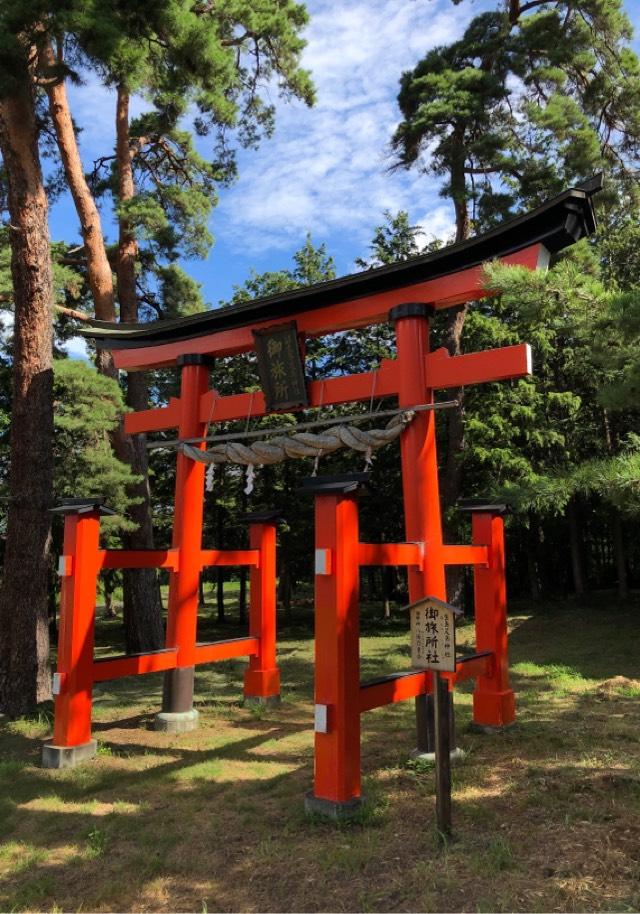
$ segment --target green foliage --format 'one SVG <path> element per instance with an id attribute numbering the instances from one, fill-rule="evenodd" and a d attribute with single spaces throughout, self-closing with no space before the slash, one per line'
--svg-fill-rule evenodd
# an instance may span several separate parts
<path id="1" fill-rule="evenodd" d="M 419 243 L 420 236 L 424 234 L 419 226 L 412 226 L 409 221 L 409 214 L 403 210 L 398 211 L 395 216 L 389 209 L 383 212 L 384 222 L 375 228 L 373 238 L 369 247 L 370 253 L 369 258 L 356 258 L 356 265 L 362 269 L 373 268 L 405 260 L 411 257 L 430 250 L 436 250 L 441 246 L 441 242 L 437 239 L 424 246 Z"/>
<path id="2" fill-rule="evenodd" d="M 459 41 L 434 49 L 412 70 L 403 75 L 398 99 L 403 118 L 393 139 L 400 166 L 417 167 L 446 177 L 441 192 L 451 198 L 459 211 L 473 205 L 472 220 L 483 226 L 490 225 L 517 205 L 529 206 L 553 195 L 571 183 L 602 169 L 631 195 L 636 195 L 634 173 L 640 161 L 640 62 L 630 46 L 632 28 L 619 0 L 551 0 L 533 4 L 510 3 L 510 12 L 502 8 L 475 16 Z M 462 228 L 462 213 L 458 211 L 458 228 Z"/>
<path id="3" fill-rule="evenodd" d="M 84 362 L 64 359 L 54 362 L 54 426 L 55 492 L 58 497 L 103 495 L 119 516 L 104 519 L 104 528 L 113 534 L 129 529 L 129 523 L 124 517 L 130 500 L 126 490 L 136 479 L 129 466 L 116 458 L 111 449 L 108 433 L 115 429 L 125 408 L 121 391 L 116 382 L 100 373 Z"/>

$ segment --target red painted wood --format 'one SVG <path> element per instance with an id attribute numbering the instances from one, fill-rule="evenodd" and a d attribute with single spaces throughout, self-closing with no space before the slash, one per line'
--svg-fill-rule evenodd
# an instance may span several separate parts
<path id="1" fill-rule="evenodd" d="M 378 371 L 328 379 L 309 383 L 309 402 L 312 407 L 340 404 L 346 402 L 367 401 L 396 394 L 398 385 L 398 366 L 396 360 L 383 360 Z M 261 391 L 222 396 L 212 390 L 207 392 L 200 398 L 200 420 L 209 423 L 264 416 L 266 412 L 264 396 Z M 178 412 L 171 406 L 165 410 L 157 409 L 126 414 L 124 420 L 126 434 L 164 430 L 174 427 L 178 424 Z"/>
<path id="2" fill-rule="evenodd" d="M 361 687 L 360 692 L 360 709 L 361 713 L 389 704 L 413 698 L 423 693 L 431 690 L 431 671 L 416 671 L 415 673 L 392 680 Z M 487 674 L 493 667 L 493 657 L 491 655 L 457 660 L 455 673 L 444 673 L 440 675 L 448 681 L 450 689 L 457 683 Z"/>
<path id="3" fill-rule="evenodd" d="M 116 679 L 131 675 L 143 674 L 168 670 L 176 667 L 177 649 L 132 657 L 120 657 L 93 663 L 93 682 L 99 682 Z"/>
<path id="4" fill-rule="evenodd" d="M 409 601 L 414 602 L 426 596 L 433 596 L 446 601 L 445 577 L 442 550 L 442 535 L 436 443 L 435 411 L 419 413 L 400 439 L 406 541 L 426 544 L 424 563 L 421 568 L 409 567 Z M 427 386 L 426 357 L 428 351 L 429 319 L 420 317 L 409 317 L 396 320 L 397 358 L 400 366 L 398 400 L 400 406 L 433 402 L 433 390 Z"/>
<path id="5" fill-rule="evenodd" d="M 250 633 L 258 645 L 258 651 L 251 658 L 244 677 L 244 694 L 246 698 L 269 698 L 280 694 L 280 672 L 277 666 L 276 653 L 276 527 L 274 523 L 250 524 L 250 545 L 259 556 L 259 564 L 250 571 L 250 594 L 249 623 Z"/>
<path id="6" fill-rule="evenodd" d="M 360 565 L 398 565 L 423 567 L 423 549 L 421 545 L 412 543 L 400 544 L 370 544 L 360 543 L 358 552 Z"/>
<path id="7" fill-rule="evenodd" d="M 445 545 L 443 548 L 443 559 L 445 565 L 486 565 L 488 561 L 488 555 L 486 547 L 480 546 L 456 545 Z"/>
<path id="8" fill-rule="evenodd" d="M 260 561 L 260 555 L 259 550 L 255 549 L 249 550 L 217 550 L 201 550 L 201 566 L 258 566 Z"/>
<path id="9" fill-rule="evenodd" d="M 316 549 L 330 549 L 335 559 L 331 574 L 315 575 L 315 703 L 328 706 L 328 733 L 315 733 L 315 764 L 314 795 L 335 802 L 344 802 L 360 795 L 359 640 L 358 506 L 355 498 L 341 495 L 317 495 L 315 503 Z"/>
<path id="10" fill-rule="evenodd" d="M 179 551 L 179 570 L 170 574 L 166 642 L 166 646 L 178 648 L 178 667 L 186 667 L 194 664 L 197 623 L 199 576 L 202 568 L 201 557 L 205 466 L 178 452 L 174 503 L 175 509 L 172 548 Z M 180 422 L 179 433 L 181 438 L 200 437 L 205 433 L 205 426 L 199 418 L 199 404 L 202 396 L 208 388 L 209 374 L 207 367 L 200 365 L 186 365 L 181 370 Z"/>
<path id="11" fill-rule="evenodd" d="M 67 574 L 62 578 L 57 670 L 63 682 L 62 692 L 55 698 L 55 709 L 53 743 L 58 746 L 75 746 L 87 743 L 91 738 L 94 630 L 97 578 L 99 567 L 99 512 L 81 515 L 69 515 L 65 517 L 63 552 L 66 557 L 71 557 Z"/>
<path id="12" fill-rule="evenodd" d="M 168 550 L 104 550 L 97 553 L 101 569 L 144 568 L 167 568 L 177 572 L 179 561 L 178 550 L 170 549 Z"/>
<path id="13" fill-rule="evenodd" d="M 250 636 L 249 638 L 230 639 L 225 641 L 216 642 L 208 644 L 196 644 L 193 663 L 198 664 L 220 661 L 228 659 L 250 655 L 255 655 L 259 650 L 259 640 Z"/>
<path id="14" fill-rule="evenodd" d="M 431 690 L 431 673 L 427 671 L 419 671 L 414 674 L 406 676 L 369 686 L 361 687 L 360 692 L 360 709 L 361 713 L 389 704 L 409 699 Z"/>
<path id="15" fill-rule="evenodd" d="M 474 723 L 485 726 L 503 727 L 515 721 L 515 698 L 509 683 L 508 646 L 504 536 L 504 526 L 502 517 L 486 513 L 474 513 L 472 517 L 472 537 L 474 544 L 487 546 L 489 560 L 487 566 L 477 565 L 474 570 L 476 645 L 477 651 L 491 651 L 495 657 L 490 673 L 479 677 L 473 697 Z"/>
<path id="16" fill-rule="evenodd" d="M 451 357 L 445 348 L 439 349 L 427 356 L 426 363 L 428 384 L 432 387 L 440 389 L 463 386 L 468 384 L 497 381 L 530 376 L 532 372 L 531 352 L 528 343 Z"/>
<path id="17" fill-rule="evenodd" d="M 457 273 L 406 286 L 386 292 L 355 299 L 312 311 L 301 311 L 296 317 L 300 332 L 309 337 L 319 336 L 333 332 L 367 326 L 387 321 L 389 310 L 396 305 L 409 301 L 420 301 L 432 303 L 438 308 L 448 307 L 490 294 L 484 287 L 484 267 L 479 265 Z M 253 350 L 252 329 L 263 329 L 282 322 L 282 318 L 278 317 L 252 326 L 218 332 L 204 336 L 156 346 L 117 350 L 113 352 L 116 368 L 130 370 L 173 365 L 180 354 L 197 353 L 214 355 L 219 357 Z M 537 244 L 501 259 L 503 263 L 521 265 L 534 270 L 538 265 L 541 244 Z"/>

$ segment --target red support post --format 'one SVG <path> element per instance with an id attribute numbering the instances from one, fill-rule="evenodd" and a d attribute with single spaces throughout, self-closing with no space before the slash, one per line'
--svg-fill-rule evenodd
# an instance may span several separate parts
<path id="1" fill-rule="evenodd" d="M 178 649 L 176 669 L 166 672 L 162 711 L 156 716 L 155 725 L 156 729 L 172 732 L 181 732 L 197 728 L 198 713 L 193 707 L 194 672 L 197 634 L 198 590 L 202 563 L 201 559 L 205 466 L 178 452 L 175 493 L 175 511 L 172 546 L 179 551 L 179 567 L 170 576 L 166 646 Z M 177 361 L 181 371 L 180 420 L 178 433 L 180 438 L 202 438 L 206 433 L 206 423 L 200 420 L 200 400 L 208 389 L 210 360 L 200 355 L 184 355 Z M 203 442 L 196 447 L 204 450 L 207 446 Z"/>
<path id="2" fill-rule="evenodd" d="M 60 559 L 60 573 L 62 578 L 57 671 L 54 676 L 55 711 L 53 740 L 43 746 L 42 766 L 54 768 L 71 767 L 80 761 L 95 755 L 97 743 L 91 737 L 94 631 L 97 579 L 100 566 L 99 549 L 100 507 L 94 506 L 83 511 L 69 510 L 65 517 L 63 555 Z"/>
<path id="3" fill-rule="evenodd" d="M 406 540 L 424 543 L 425 558 L 423 568 L 408 567 L 409 599 L 412 603 L 426 596 L 447 600 L 436 445 L 436 411 L 425 411 L 418 414 L 400 438 Z M 429 316 L 432 310 L 428 304 L 409 303 L 392 309 L 389 317 L 395 321 L 399 375 L 398 404 L 406 407 L 434 401 L 434 392 L 427 373 L 429 346 Z M 433 717 L 432 697 L 422 693 L 416 697 L 417 752 L 421 754 L 434 752 L 430 721 Z M 425 678 L 425 687 L 432 692 L 432 676 Z"/>
<path id="4" fill-rule="evenodd" d="M 474 566 L 474 576 L 476 647 L 477 652 L 491 651 L 493 655 L 493 661 L 487 674 L 478 677 L 473 697 L 473 721 L 479 727 L 502 728 L 515 721 L 515 698 L 509 682 L 504 530 L 503 518 L 497 513 L 481 512 L 472 513 L 472 544 L 487 547 L 488 564 Z"/>
<path id="5" fill-rule="evenodd" d="M 258 640 L 258 653 L 250 658 L 244 677 L 244 700 L 248 704 L 274 705 L 280 702 L 280 673 L 276 661 L 276 522 L 271 522 L 250 524 L 250 549 L 259 551 L 259 565 L 250 569 L 250 636 Z"/>
<path id="6" fill-rule="evenodd" d="M 305 805 L 308 811 L 339 818 L 350 816 L 361 803 L 360 764 L 359 606 L 358 527 L 358 509 L 356 493 L 334 492 L 316 495 L 315 508 L 316 538 L 315 621 L 315 772 L 313 793 L 306 796 Z"/>

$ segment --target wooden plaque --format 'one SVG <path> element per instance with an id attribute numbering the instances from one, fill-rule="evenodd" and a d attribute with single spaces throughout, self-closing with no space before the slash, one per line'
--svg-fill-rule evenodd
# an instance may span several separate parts
<path id="1" fill-rule="evenodd" d="M 411 614 L 411 654 L 412 666 L 416 669 L 428 669 L 446 672 L 455 672 L 456 660 L 455 619 L 462 613 L 459 609 L 435 598 L 426 598 L 408 607 Z"/>
<path id="2" fill-rule="evenodd" d="M 261 384 L 265 399 L 267 410 L 274 411 L 297 407 L 308 406 L 308 397 L 303 360 L 298 341 L 297 324 L 293 322 L 270 327 L 265 330 L 253 331 Z"/>

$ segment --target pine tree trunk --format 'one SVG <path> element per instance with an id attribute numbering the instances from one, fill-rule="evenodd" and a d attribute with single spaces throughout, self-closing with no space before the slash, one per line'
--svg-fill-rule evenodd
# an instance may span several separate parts
<path id="1" fill-rule="evenodd" d="M 464 388 L 455 388 L 450 391 L 450 398 L 458 400 L 459 405 L 456 409 L 448 411 L 446 447 L 442 487 L 445 541 L 451 542 L 455 536 L 457 525 L 447 516 L 457 503 L 462 493 L 462 453 L 464 446 Z M 470 235 L 470 225 L 464 163 L 465 156 L 464 143 L 464 130 L 457 136 L 458 152 L 451 165 L 451 188 L 456 220 L 456 242 L 465 241 Z M 461 355 L 463 328 L 470 304 L 466 303 L 447 310 L 444 340 L 444 345 L 451 356 Z M 462 605 L 464 594 L 464 569 L 460 566 L 449 566 L 446 570 L 448 600 L 455 605 Z"/>
<path id="2" fill-rule="evenodd" d="M 163 642 L 162 607 L 158 575 L 154 569 L 138 569 L 124 571 L 123 590 L 123 612 L 127 650 L 132 652 L 159 649 Z M 154 545 L 148 467 L 148 455 L 145 435 L 121 436 L 118 449 L 121 459 L 126 459 L 141 480 L 131 488 L 131 493 L 137 501 L 129 510 L 130 516 L 137 529 L 126 536 L 126 547 L 133 550 L 152 549 Z M 119 221 L 119 237 L 117 261 L 118 296 L 121 322 L 135 322 L 138 318 L 138 304 L 136 292 L 135 270 L 138 248 L 133 229 L 122 217 Z M 135 194 L 129 131 L 129 95 L 124 87 L 119 86 L 117 96 L 116 127 L 116 156 L 118 171 L 118 198 L 120 203 L 130 200 Z M 148 408 L 148 386 L 146 374 L 142 372 L 131 372 L 128 376 L 126 400 L 128 406 L 137 411 Z"/>
<path id="3" fill-rule="evenodd" d="M 87 276 L 97 319 L 112 322 L 116 320 L 112 269 L 107 257 L 100 216 L 92 193 L 88 185 L 80 155 L 64 81 L 47 84 L 48 107 L 56 135 L 56 139 L 65 175 L 80 223 L 87 266 Z M 112 377 L 117 377 L 110 351 L 98 350 L 96 357 L 98 371 Z M 46 68 L 53 68 L 60 62 L 49 45 L 41 54 L 41 65 Z"/>
<path id="4" fill-rule="evenodd" d="M 216 596 L 217 602 L 217 619 L 218 623 L 222 624 L 226 623 L 224 592 L 224 568 L 220 567 L 216 568 L 217 578 Z"/>
<path id="5" fill-rule="evenodd" d="M 0 589 L 0 708 L 12 717 L 26 712 L 50 697 L 48 590 L 50 563 L 51 522 L 49 511 L 53 501 L 52 312 L 54 292 L 48 229 L 48 206 L 41 172 L 34 102 L 29 86 L 0 101 L 0 146 L 8 189 L 8 200 L 11 224 L 9 233 L 15 314 L 13 347 L 10 490 L 3 580 Z"/>
<path id="6" fill-rule="evenodd" d="M 239 621 L 242 626 L 246 623 L 247 591 L 247 569 L 245 565 L 240 568 L 239 591 Z"/>
<path id="7" fill-rule="evenodd" d="M 531 599 L 536 602 L 540 599 L 541 593 L 538 559 L 538 524 L 534 514 L 530 512 L 529 516 L 528 539 L 526 554 L 527 560 L 527 566 Z"/>
<path id="8" fill-rule="evenodd" d="M 613 517 L 613 540 L 618 581 L 618 595 L 621 600 L 627 600 L 629 596 L 628 578 L 624 537 L 624 529 L 621 514 L 616 510 Z"/>
<path id="9" fill-rule="evenodd" d="M 569 501 L 567 505 L 567 517 L 569 528 L 569 534 L 572 570 L 574 589 L 575 595 L 580 598 L 584 596 L 586 590 L 582 551 L 582 542 L 580 532 L 580 521 L 577 502 L 574 496 Z"/>

